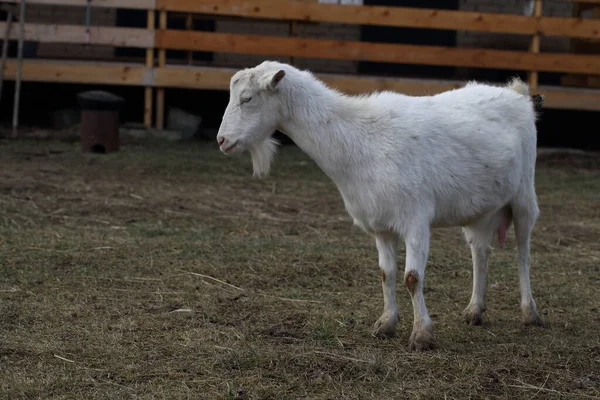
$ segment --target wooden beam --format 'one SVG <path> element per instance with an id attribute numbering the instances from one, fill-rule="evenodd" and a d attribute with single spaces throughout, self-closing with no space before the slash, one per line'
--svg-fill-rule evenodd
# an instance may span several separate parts
<path id="1" fill-rule="evenodd" d="M 297 37 L 297 21 L 290 21 L 289 24 L 289 29 L 288 33 L 289 37 Z M 292 56 L 293 57 L 289 57 L 288 63 L 291 65 L 294 65 L 294 57 Z"/>
<path id="2" fill-rule="evenodd" d="M 128 28 L 96 26 L 90 26 L 90 44 L 126 47 L 131 47 L 150 48 L 154 47 L 154 33 L 144 28 Z M 81 44 L 89 43 L 86 40 L 86 27 L 82 25 L 66 25 L 48 24 L 26 23 L 24 27 L 24 36 L 26 41 L 33 41 L 41 43 L 58 43 Z M 18 36 L 17 26 L 12 25 L 10 37 L 11 40 L 16 40 Z M 0 30 L 4 30 L 7 22 L 0 22 Z"/>
<path id="3" fill-rule="evenodd" d="M 388 62 L 413 64 L 484 68 L 510 69 L 600 74 L 600 56 L 546 53 L 542 54 L 533 54 L 528 52 L 482 49 L 376 43 L 299 38 L 262 36 L 207 32 L 188 32 L 180 30 L 167 30 L 156 32 L 156 47 L 180 50 L 189 50 L 255 54 L 267 56 L 292 56 L 299 57 Z"/>
<path id="4" fill-rule="evenodd" d="M 155 0 L 95 0 L 90 2 L 90 6 L 94 7 L 105 8 L 138 9 L 148 10 L 155 8 Z M 86 2 L 82 0 L 26 0 L 28 5 L 31 4 L 57 6 L 79 6 L 84 7 L 86 6 Z M 19 4 L 21 0 L 3 0 L 4 3 Z"/>
<path id="5" fill-rule="evenodd" d="M 350 94 L 358 94 L 384 90 L 392 90 L 412 95 L 434 94 L 439 92 L 464 86 L 463 82 L 393 78 L 373 77 L 331 74 L 314 74 L 329 85 Z M 188 88 L 212 90 L 229 90 L 231 77 L 236 73 L 237 69 L 206 67 L 187 68 L 180 66 L 169 66 L 156 69 L 155 80 L 157 86 L 180 88 Z"/>
<path id="6" fill-rule="evenodd" d="M 540 51 L 540 35 L 536 32 L 532 37 L 530 45 L 530 52 L 537 55 Z M 538 84 L 538 71 L 530 71 L 528 75 L 528 81 L 531 88 L 533 89 L 537 88 Z M 539 18 L 542 14 L 542 0 L 534 0 L 534 10 L 533 15 Z"/>
<path id="7" fill-rule="evenodd" d="M 18 16 L 17 16 L 19 23 L 18 45 L 17 50 L 17 63 L 16 70 L 15 87 L 13 105 L 12 133 L 12 137 L 16 137 L 18 133 L 18 125 L 19 115 L 20 99 L 22 76 L 23 51 L 24 37 L 24 26 L 26 18 L 26 2 L 23 0 L 20 4 Z"/>
<path id="8" fill-rule="evenodd" d="M 548 87 L 540 86 L 537 90 L 531 91 L 534 93 L 540 93 L 545 95 L 544 108 L 577 110 L 596 111 L 600 111 L 600 90 L 582 89 L 573 89 L 557 87 Z"/>
<path id="9" fill-rule="evenodd" d="M 584 87 L 598 89 L 600 89 L 600 76 L 575 75 L 566 75 L 561 77 L 561 86 Z"/>
<path id="10" fill-rule="evenodd" d="M 156 103 L 156 129 L 164 129 L 165 100 L 165 91 L 163 87 L 158 86 L 157 92 Z M 167 28 L 167 11 L 160 11 L 159 18 L 159 31 L 156 31 L 155 40 L 156 42 L 156 37 Z M 155 47 L 159 47 L 158 56 L 158 67 L 166 67 L 166 48 L 159 46 Z"/>
<path id="11" fill-rule="evenodd" d="M 186 30 L 194 30 L 194 25 L 193 14 L 189 13 L 185 15 L 185 26 Z M 188 65 L 192 65 L 193 63 L 193 52 L 189 51 L 186 56 L 187 56 L 187 61 Z"/>
<path id="12" fill-rule="evenodd" d="M 1 54 L 0 65 L 0 100 L 1 102 L 4 76 L 5 68 L 6 63 L 8 54 L 8 48 L 9 44 L 8 39 L 10 35 L 10 32 L 13 19 L 13 11 L 8 9 L 7 14 L 7 22 L 4 27 L 3 37 L 3 41 Z"/>
<path id="13" fill-rule="evenodd" d="M 238 70 L 230 69 L 201 67 L 196 68 L 173 66 L 156 68 L 154 76 L 144 66 L 136 64 L 121 64 L 86 62 L 60 62 L 45 60 L 27 60 L 23 61 L 23 81 L 98 84 L 114 85 L 151 86 L 213 90 L 228 90 L 231 77 Z M 430 95 L 464 86 L 465 82 L 416 79 L 408 79 L 326 74 L 315 74 L 327 84 L 343 92 L 351 94 L 367 93 L 380 90 L 391 90 L 411 95 Z M 580 89 L 572 89 L 557 87 L 542 87 L 531 92 L 545 94 L 545 108 L 600 111 L 600 90 Z M 7 60 L 5 79 L 14 81 L 16 74 L 16 60 Z"/>
<path id="14" fill-rule="evenodd" d="M 37 82 L 85 83 L 91 84 L 130 85 L 144 85 L 148 83 L 152 84 L 148 79 L 146 69 L 143 65 L 121 64 L 89 62 L 73 62 L 65 61 L 59 62 L 47 60 L 38 60 L 27 59 L 23 61 L 22 81 Z M 5 75 L 5 79 L 14 80 L 16 76 L 16 60 L 12 59 L 7 61 Z"/>
<path id="15" fill-rule="evenodd" d="M 596 20 L 575 18 L 539 17 L 511 14 L 492 13 L 400 7 L 366 6 L 314 3 L 304 3 L 296 1 L 261 0 L 156 0 L 156 7 L 162 10 L 255 18 L 370 25 L 476 31 L 530 35 L 537 33 L 543 35 L 588 38 L 600 38 L 600 21 Z"/>
<path id="16" fill-rule="evenodd" d="M 187 88 L 192 88 L 208 90 L 228 90 L 230 79 L 236 71 L 232 69 L 203 67 L 197 68 L 191 68 L 183 66 L 170 66 L 166 67 L 158 67 L 155 71 L 155 83 L 156 87 Z"/>
<path id="17" fill-rule="evenodd" d="M 559 1 L 577 3 L 583 3 L 596 4 L 600 4 L 600 0 L 559 0 Z"/>
<path id="18" fill-rule="evenodd" d="M 151 86 L 146 86 L 144 93 L 144 126 L 149 129 L 152 125 L 153 109 L 153 90 Z M 147 12 L 147 28 L 152 35 L 152 39 L 154 39 L 155 16 L 155 12 L 151 10 Z M 146 49 L 146 68 L 150 69 L 154 68 L 154 51 L 153 47 Z"/>
<path id="19" fill-rule="evenodd" d="M 345 93 L 356 95 L 378 91 L 393 91 L 404 94 L 414 96 L 432 95 L 446 91 L 456 89 L 464 86 L 464 82 L 433 80 L 401 79 L 374 77 L 358 77 L 347 75 L 319 74 L 316 76 L 325 82 L 329 86 Z"/>
<path id="20" fill-rule="evenodd" d="M 392 78 L 327 74 L 314 74 L 329 86 L 349 94 L 361 94 L 384 90 L 390 90 L 414 96 L 431 95 L 457 88 L 463 87 L 466 82 L 456 81 L 416 79 Z M 184 88 L 196 90 L 229 90 L 230 79 L 237 70 L 233 69 L 201 67 L 193 68 L 176 66 L 157 68 L 155 76 L 157 86 L 165 87 Z M 600 111 L 600 90 L 574 89 L 569 89 L 558 87 L 541 87 L 531 93 L 541 93 L 545 95 L 545 108 Z"/>

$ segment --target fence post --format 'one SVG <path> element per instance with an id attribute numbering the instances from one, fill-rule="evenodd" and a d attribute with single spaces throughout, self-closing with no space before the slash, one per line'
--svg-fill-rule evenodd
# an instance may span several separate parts
<path id="1" fill-rule="evenodd" d="M 289 24 L 289 37 L 296 37 L 297 35 L 297 22 L 296 20 L 292 20 Z M 291 56 L 289 58 L 289 63 L 290 65 L 294 65 L 294 58 L 295 57 Z"/>
<path id="2" fill-rule="evenodd" d="M 190 14 L 186 14 L 185 26 L 186 30 L 195 30 L 194 27 L 194 21 L 193 14 L 189 13 Z M 188 65 L 192 65 L 193 63 L 193 52 L 188 50 L 187 55 L 187 61 Z"/>
<path id="3" fill-rule="evenodd" d="M 156 104 L 156 129 L 164 129 L 165 99 L 165 91 L 162 87 L 157 89 Z M 159 28 L 161 31 L 167 29 L 167 12 L 161 9 L 159 16 Z M 158 50 L 158 67 L 161 68 L 165 67 L 166 63 L 166 51 L 163 47 Z"/>
<path id="4" fill-rule="evenodd" d="M 532 37 L 530 45 L 530 52 L 536 54 L 540 53 L 540 37 L 539 32 L 536 32 Z M 529 71 L 528 78 L 528 82 L 531 89 L 537 89 L 538 85 L 538 71 Z M 542 17 L 542 0 L 534 0 L 534 6 L 533 15 L 537 18 Z"/>
<path id="5" fill-rule="evenodd" d="M 19 21 L 18 49 L 17 62 L 17 68 L 15 82 L 12 127 L 12 133 L 13 137 L 17 137 L 17 132 L 19 121 L 19 113 L 21 89 L 23 55 L 24 33 L 24 25 L 26 14 L 26 0 L 20 0 Z"/>
<path id="6" fill-rule="evenodd" d="M 153 110 L 153 90 L 152 86 L 145 87 L 144 108 L 144 125 L 146 128 L 150 128 L 152 124 Z M 146 50 L 146 68 L 150 70 L 154 68 L 154 42 L 152 46 Z M 150 31 L 154 31 L 155 27 L 155 14 L 154 10 L 149 10 L 147 13 L 147 27 Z"/>
<path id="7" fill-rule="evenodd" d="M 7 54 L 9 39 L 11 35 L 11 25 L 12 27 L 13 14 L 11 10 L 8 10 L 7 13 L 6 25 L 4 34 L 2 52 L 0 66 L 0 102 L 2 97 L 2 90 L 4 79 L 4 75 L 6 66 Z"/>

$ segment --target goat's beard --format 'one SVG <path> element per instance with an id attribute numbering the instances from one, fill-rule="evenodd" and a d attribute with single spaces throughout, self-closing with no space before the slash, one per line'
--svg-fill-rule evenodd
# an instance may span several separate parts
<path id="1" fill-rule="evenodd" d="M 263 178 L 269 175 L 271 165 L 279 143 L 273 138 L 270 137 L 260 142 L 249 146 L 249 151 L 251 156 L 253 167 L 253 175 L 258 178 Z"/>

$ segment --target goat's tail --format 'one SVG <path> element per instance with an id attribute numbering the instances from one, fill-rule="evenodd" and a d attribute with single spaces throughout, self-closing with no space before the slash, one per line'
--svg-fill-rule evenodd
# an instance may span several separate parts
<path id="1" fill-rule="evenodd" d="M 517 77 L 515 77 L 508 83 L 507 88 L 525 96 L 530 96 L 534 106 L 535 112 L 537 113 L 541 112 L 543 106 L 544 100 L 544 96 L 541 94 L 530 95 L 529 88 L 528 84 L 527 84 Z"/>
<path id="2" fill-rule="evenodd" d="M 525 96 L 529 95 L 529 86 L 519 78 L 518 77 L 514 77 L 507 85 L 508 89 L 512 90 L 520 94 Z"/>

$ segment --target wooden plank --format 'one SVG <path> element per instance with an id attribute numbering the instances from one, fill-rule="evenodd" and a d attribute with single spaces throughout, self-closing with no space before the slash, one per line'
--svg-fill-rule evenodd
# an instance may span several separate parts
<path id="1" fill-rule="evenodd" d="M 152 125 L 153 109 L 153 90 L 151 86 L 145 87 L 144 96 L 144 126 L 149 129 Z M 152 35 L 153 40 L 154 38 L 155 14 L 153 9 L 147 12 L 147 28 Z M 146 68 L 150 69 L 154 67 L 154 51 L 153 47 L 146 49 Z"/>
<path id="2" fill-rule="evenodd" d="M 297 37 L 297 21 L 290 21 L 289 24 L 288 36 L 291 37 Z M 290 56 L 288 62 L 290 65 L 294 65 L 294 57 L 292 56 L 291 58 Z"/>
<path id="3" fill-rule="evenodd" d="M 464 86 L 465 82 L 436 80 L 392 78 L 328 74 L 314 74 L 330 86 L 348 94 L 360 94 L 383 90 L 390 90 L 414 96 L 431 95 Z M 186 88 L 196 90 L 229 90 L 230 79 L 237 70 L 233 69 L 200 67 L 194 68 L 175 66 L 169 66 L 156 69 L 156 85 L 163 87 Z M 600 111 L 600 90 L 569 89 L 558 87 L 541 87 L 531 93 L 541 93 L 545 95 L 545 108 L 581 110 Z"/>
<path id="4" fill-rule="evenodd" d="M 185 26 L 186 30 L 194 30 L 194 25 L 193 14 L 190 13 L 185 15 Z M 191 52 L 187 52 L 186 56 L 188 65 L 192 65 L 193 63 L 193 52 L 189 51 Z"/>
<path id="5" fill-rule="evenodd" d="M 536 54 L 540 52 L 540 35 L 536 32 L 532 37 L 530 45 L 530 49 L 529 49 L 531 53 Z M 538 85 L 538 71 L 530 71 L 528 75 L 528 82 L 531 88 L 535 89 Z M 536 17 L 541 17 L 542 13 L 542 0 L 534 0 L 534 10 L 533 15 Z"/>
<path id="6" fill-rule="evenodd" d="M 600 89 L 600 76 L 575 75 L 566 75 L 561 77 L 561 86 L 585 87 L 597 89 Z"/>
<path id="7" fill-rule="evenodd" d="M 540 86 L 539 89 L 532 92 L 544 94 L 544 108 L 564 109 L 575 110 L 600 111 L 600 90 L 580 89 L 571 89 L 556 87 L 546 87 Z"/>
<path id="8" fill-rule="evenodd" d="M 334 75 L 322 74 L 324 75 L 316 75 L 325 82 L 328 86 L 349 94 L 359 94 L 370 93 L 376 91 L 384 91 L 388 90 L 414 96 L 432 95 L 464 86 L 463 82 L 457 82 L 434 80 L 400 79 L 376 77 L 356 77 L 348 75 Z"/>
<path id="9" fill-rule="evenodd" d="M 152 124 L 152 115 L 153 117 L 152 110 L 152 98 L 153 92 L 152 87 L 146 87 L 144 90 L 144 125 L 146 128 L 150 128 Z"/>
<path id="10" fill-rule="evenodd" d="M 0 64 L 0 101 L 1 101 L 4 76 L 5 66 L 7 60 L 8 52 L 8 47 L 9 45 L 8 38 L 10 35 L 10 31 L 13 19 L 13 11 L 8 9 L 6 18 L 7 22 L 4 28 L 3 33 L 3 39 L 1 55 Z"/>
<path id="11" fill-rule="evenodd" d="M 542 35 L 587 38 L 600 38 L 600 21 L 576 18 L 540 17 L 511 14 L 491 13 L 399 7 L 367 6 L 359 6 L 335 4 L 288 2 L 274 0 L 156 0 L 156 7 L 163 10 L 255 18 L 370 25 L 476 31 L 531 35 L 537 33 Z"/>
<path id="12" fill-rule="evenodd" d="M 525 52 L 498 50 L 391 44 L 313 39 L 230 34 L 210 32 L 189 32 L 178 30 L 157 31 L 156 46 L 160 48 L 253 54 L 268 56 L 291 56 L 300 57 L 406 63 L 411 64 L 527 70 L 600 74 L 600 56 L 546 53 L 536 54 Z"/>
<path id="13" fill-rule="evenodd" d="M 37 60 L 27 59 L 23 61 L 23 73 L 22 77 L 23 81 L 36 82 L 50 82 L 73 83 L 124 85 L 143 85 L 145 80 L 145 75 L 146 68 L 142 65 L 120 64 L 88 62 L 69 62 L 67 61 L 59 62 L 47 60 Z M 16 76 L 16 60 L 12 59 L 7 61 L 5 75 L 5 79 L 14 80 Z"/>
<path id="14" fill-rule="evenodd" d="M 94 7 L 105 8 L 138 9 L 147 10 L 155 8 L 155 0 L 94 0 L 90 2 L 90 6 Z M 86 0 L 26 0 L 27 4 L 30 5 L 36 4 L 37 5 L 66 6 L 77 6 L 86 7 Z M 3 0 L 3 3 L 19 4 L 21 0 Z"/>
<path id="15" fill-rule="evenodd" d="M 577 3 L 583 3 L 596 4 L 600 4 L 600 0 L 559 0 L 559 1 Z"/>
<path id="16" fill-rule="evenodd" d="M 164 129 L 165 100 L 165 92 L 164 88 L 159 86 L 157 90 L 156 99 L 156 129 Z M 167 27 L 167 11 L 160 11 L 159 18 L 159 28 L 160 30 L 156 32 L 155 39 L 159 32 L 163 32 Z M 166 50 L 163 48 L 159 49 L 158 60 L 158 67 L 166 67 Z"/>
<path id="17" fill-rule="evenodd" d="M 28 60 L 23 61 L 23 81 L 120 85 L 173 87 L 195 89 L 228 90 L 230 77 L 238 70 L 217 68 L 160 67 L 155 70 L 155 81 L 147 79 L 147 69 L 142 65 L 132 65 L 86 62 L 58 62 L 46 60 Z M 429 95 L 463 86 L 465 82 L 390 78 L 324 74 L 315 74 L 329 85 L 349 94 L 367 93 L 378 90 L 392 90 L 410 95 Z M 541 87 L 533 93 L 542 93 L 546 96 L 545 107 L 549 108 L 600 111 L 600 90 L 574 89 L 555 87 Z M 4 79 L 14 80 L 16 73 L 16 60 L 8 60 Z"/>
<path id="18" fill-rule="evenodd" d="M 190 88 L 209 90 L 229 90 L 229 82 L 236 70 L 221 68 L 192 68 L 180 66 L 168 66 L 166 67 L 158 67 L 155 71 L 155 85 L 158 87 L 183 88 Z"/>
<path id="19" fill-rule="evenodd" d="M 150 48 L 154 47 L 154 32 L 143 28 L 128 28 L 96 26 L 90 26 L 90 44 L 126 47 L 131 47 Z M 82 25 L 66 25 L 48 24 L 26 23 L 24 27 L 25 40 L 43 43 L 59 43 L 82 44 L 87 43 L 86 38 L 86 27 Z M 17 25 L 11 28 L 10 40 L 16 40 L 18 37 Z M 0 22 L 0 30 L 4 30 L 7 22 Z"/>
<path id="20" fill-rule="evenodd" d="M 314 74 L 330 86 L 341 90 L 346 93 L 353 94 L 367 93 L 382 90 L 393 90 L 412 95 L 434 94 L 439 92 L 465 86 L 463 82 L 452 82 L 429 80 L 423 92 L 425 80 L 394 78 L 372 77 L 330 74 Z M 214 90 L 229 90 L 230 80 L 237 69 L 205 67 L 188 68 L 177 66 L 169 66 L 162 68 L 157 68 L 155 75 L 155 82 L 157 86 Z"/>

